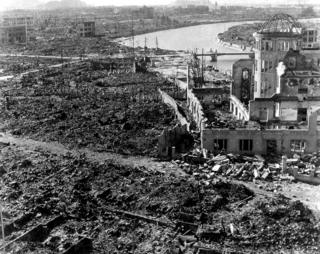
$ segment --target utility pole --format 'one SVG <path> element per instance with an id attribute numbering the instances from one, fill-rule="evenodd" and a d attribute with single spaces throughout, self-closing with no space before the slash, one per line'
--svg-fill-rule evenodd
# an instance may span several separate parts
<path id="1" fill-rule="evenodd" d="M 137 70 L 137 68 L 135 58 L 135 44 L 134 31 L 133 16 L 133 12 L 132 14 L 131 21 L 132 25 L 131 23 L 132 27 L 131 26 L 132 30 L 132 46 L 133 54 L 132 58 L 133 62 L 133 70 L 134 74 Z"/>
<path id="2" fill-rule="evenodd" d="M 133 16 L 133 12 L 132 15 L 132 21 L 131 19 L 132 23 L 131 21 L 132 25 L 131 23 L 132 27 L 132 31 L 130 32 L 132 32 L 132 36 L 133 48 L 133 59 L 135 59 L 135 44 L 134 31 Z"/>
<path id="3" fill-rule="evenodd" d="M 28 44 L 28 38 L 27 25 L 27 21 L 25 17 L 25 28 L 26 42 L 26 48 Z"/>
<path id="4" fill-rule="evenodd" d="M 156 50 L 158 50 L 158 45 L 159 47 L 158 42 L 158 38 L 156 36 Z"/>
<path id="5" fill-rule="evenodd" d="M 204 67 L 203 63 L 204 59 L 203 60 L 204 54 L 204 50 L 202 47 L 202 60 L 201 69 L 202 73 L 201 82 L 201 87 L 203 87 L 204 79 Z"/>
<path id="6" fill-rule="evenodd" d="M 147 46 L 147 39 L 145 36 L 144 45 L 144 50 L 146 56 Z"/>

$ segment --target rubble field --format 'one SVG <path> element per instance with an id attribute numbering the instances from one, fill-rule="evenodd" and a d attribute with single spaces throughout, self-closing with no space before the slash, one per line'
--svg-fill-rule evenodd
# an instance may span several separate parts
<path id="1" fill-rule="evenodd" d="M 75 37 L 67 38 L 64 36 L 51 38 L 53 37 L 49 35 L 49 36 L 42 40 L 34 41 L 29 42 L 27 46 L 23 45 L 6 45 L 0 49 L 0 53 L 10 53 L 15 54 L 17 53 L 29 55 L 38 55 L 61 56 L 67 57 L 72 56 L 83 56 L 89 54 L 99 54 L 111 55 L 120 50 L 118 49 L 126 50 L 127 52 L 127 47 L 118 45 L 118 44 L 109 40 L 109 39 L 97 37 L 98 38 L 89 38 Z"/>
<path id="2" fill-rule="evenodd" d="M 1 87 L 1 92 L 3 96 L 1 111 L 1 120 L 4 124 L 2 130 L 11 132 L 15 135 L 27 136 L 39 141 L 56 141 L 74 148 L 89 148 L 96 151 L 102 151 L 115 152 L 123 154 L 148 155 L 157 156 L 157 136 L 168 126 L 174 126 L 176 122 L 174 112 L 162 102 L 158 89 L 173 86 L 163 78 L 154 73 L 134 73 L 109 69 L 102 65 L 88 61 L 76 65 L 60 68 L 43 70 L 37 73 L 30 73 L 18 81 L 2 82 Z"/>
<path id="3" fill-rule="evenodd" d="M 7 253 L 190 253 L 198 250 L 200 254 L 209 249 L 214 253 L 291 253 L 296 250 L 302 253 L 319 253 L 319 229 L 311 212 L 299 201 L 293 202 L 281 195 L 270 196 L 255 193 L 243 185 L 216 178 L 205 181 L 192 177 L 154 171 L 144 167 L 133 167 L 120 165 L 112 161 L 102 162 L 89 160 L 85 155 L 74 156 L 69 154 L 63 156 L 41 151 L 36 152 L 12 145 L 2 143 L 1 152 L 1 195 L 6 238 L 1 247 L 6 246 Z"/>
<path id="4" fill-rule="evenodd" d="M 7 75 L 14 75 L 18 74 L 32 70 L 41 68 L 45 68 L 48 66 L 61 63 L 61 59 L 57 58 L 58 59 L 49 59 L 33 57 L 33 58 L 22 56 L 17 57 L 13 56 L 4 56 L 0 57 L 0 76 Z"/>

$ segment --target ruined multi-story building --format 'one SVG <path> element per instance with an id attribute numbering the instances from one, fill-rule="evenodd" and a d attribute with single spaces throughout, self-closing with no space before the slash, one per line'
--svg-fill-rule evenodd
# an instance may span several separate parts
<path id="1" fill-rule="evenodd" d="M 34 23 L 34 21 L 33 17 L 29 16 L 5 16 L 1 18 L 0 27 L 0 43 L 3 44 L 17 44 L 21 43 L 23 44 L 27 42 L 28 38 L 28 30 L 31 28 Z"/>
<path id="2" fill-rule="evenodd" d="M 31 16 L 4 16 L 2 19 L 2 25 L 5 26 L 16 26 L 25 25 L 32 26 L 34 23 L 34 18 Z"/>
<path id="3" fill-rule="evenodd" d="M 233 77 L 234 81 L 231 89 L 230 102 L 230 111 L 238 121 L 244 123 L 232 128 L 208 128 L 204 112 L 200 113 L 201 118 L 199 119 L 201 132 L 202 148 L 212 151 L 219 151 L 224 150 L 228 152 L 265 154 L 276 153 L 317 152 L 320 148 L 320 126 L 318 122 L 320 118 L 320 51 L 315 47 L 303 48 L 304 37 L 311 38 L 310 34 L 308 29 L 303 29 L 302 25 L 289 15 L 278 14 L 266 22 L 259 31 L 254 34 L 256 42 L 254 59 L 242 59 L 236 62 L 233 67 Z M 315 38 L 313 33 L 312 41 Z"/>
<path id="4" fill-rule="evenodd" d="M 96 33 L 96 25 L 94 21 L 85 21 L 78 24 L 78 31 L 81 37 L 94 37 Z"/>
<path id="5" fill-rule="evenodd" d="M 302 49 L 319 49 L 320 47 L 320 45 L 318 39 L 318 30 L 314 28 L 305 28 L 303 32 Z"/>
<path id="6" fill-rule="evenodd" d="M 23 44 L 27 42 L 27 27 L 24 25 L 15 25 L 13 26 L 6 26 L 0 27 L 0 43 L 3 44 L 16 44 L 21 43 Z"/>

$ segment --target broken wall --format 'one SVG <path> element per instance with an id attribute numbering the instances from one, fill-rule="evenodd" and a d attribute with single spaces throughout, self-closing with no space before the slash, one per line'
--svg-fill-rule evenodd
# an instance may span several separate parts
<path id="1" fill-rule="evenodd" d="M 243 120 L 248 121 L 249 119 L 249 113 L 247 109 L 243 103 L 236 97 L 232 95 L 230 97 L 230 112 L 239 120 Z"/>
<path id="2" fill-rule="evenodd" d="M 284 98 L 287 100 L 263 99 L 258 99 L 250 102 L 249 108 L 250 116 L 250 120 L 255 120 L 270 121 L 279 120 L 285 122 L 292 122 L 301 121 L 298 112 L 299 109 L 306 109 L 306 120 L 310 116 L 314 108 L 319 107 L 319 100 L 316 98 L 303 100 L 296 97 L 291 97 L 291 100 Z"/>
<path id="3" fill-rule="evenodd" d="M 187 90 L 188 86 L 187 82 L 187 78 L 175 78 L 175 85 L 179 87 L 180 89 Z"/>
<path id="4" fill-rule="evenodd" d="M 265 121 L 268 120 L 273 120 L 275 115 L 274 109 L 275 105 L 275 102 L 273 101 L 268 101 L 266 100 L 260 101 L 254 100 L 256 101 L 250 101 L 249 108 L 250 115 L 249 119 L 254 121 L 259 120 Z"/>
<path id="5" fill-rule="evenodd" d="M 178 120 L 182 126 L 186 125 L 188 132 L 190 129 L 190 124 L 187 120 L 186 117 L 183 116 L 179 110 L 178 106 L 175 100 L 169 95 L 165 92 L 160 89 L 159 88 L 159 92 L 164 103 L 171 107 L 174 110 Z"/>
<path id="6" fill-rule="evenodd" d="M 203 129 L 201 132 L 201 142 L 202 148 L 214 152 L 215 150 L 215 144 L 219 140 L 226 140 L 224 149 L 227 152 L 245 154 L 268 154 L 268 145 L 271 141 L 276 143 L 275 152 L 284 154 L 288 154 L 299 151 L 292 151 L 292 143 L 297 142 L 305 143 L 305 148 L 303 152 L 309 153 L 316 152 L 320 149 L 318 146 L 320 138 L 320 132 L 317 128 L 317 121 L 318 113 L 314 112 L 309 118 L 309 124 L 308 129 L 270 129 L 266 130 L 250 129 L 238 129 L 234 130 L 224 129 Z"/>
<path id="7" fill-rule="evenodd" d="M 188 89 L 187 92 L 187 104 L 189 111 L 192 115 L 193 119 L 195 122 L 198 129 L 201 130 L 203 121 L 205 121 L 204 111 L 200 101 L 197 97 L 193 92 L 193 89 Z"/>
<path id="8" fill-rule="evenodd" d="M 294 96 L 299 94 L 300 95 L 305 97 L 309 97 L 320 96 L 320 75 L 311 75 L 303 77 L 300 76 L 288 75 L 289 76 L 281 77 L 280 81 L 281 89 L 281 93 L 284 95 L 292 95 Z"/>
<path id="9" fill-rule="evenodd" d="M 162 133 L 162 134 L 158 136 L 158 153 L 159 157 L 169 157 L 174 158 L 176 152 L 181 153 L 185 152 L 192 147 L 193 143 L 193 139 L 191 135 L 189 133 L 187 129 L 187 125 L 181 125 L 179 124 L 172 128 L 165 128 Z"/>

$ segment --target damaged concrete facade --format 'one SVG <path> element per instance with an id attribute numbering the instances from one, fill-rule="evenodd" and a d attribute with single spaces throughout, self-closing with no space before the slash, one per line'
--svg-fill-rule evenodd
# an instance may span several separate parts
<path id="1" fill-rule="evenodd" d="M 318 152 L 320 148 L 320 129 L 318 123 L 320 119 L 319 113 L 320 105 L 320 80 L 319 63 L 320 55 L 317 48 L 302 50 L 303 37 L 305 33 L 301 25 L 290 16 L 285 14 L 278 14 L 268 20 L 254 36 L 256 40 L 255 59 L 241 59 L 233 65 L 233 83 L 231 87 L 229 110 L 237 122 L 236 127 L 229 125 L 222 128 L 208 124 L 207 112 L 203 110 L 205 100 L 196 95 L 195 89 L 188 92 L 188 102 L 189 108 L 201 132 L 201 145 L 203 149 L 213 152 L 223 151 L 244 154 L 267 154 L 274 153 L 285 154 Z"/>
<path id="2" fill-rule="evenodd" d="M 287 15 L 277 15 L 266 23 L 260 31 L 255 34 L 256 41 L 254 83 L 254 98 L 249 103 L 249 108 L 250 120 L 259 121 L 270 123 L 275 122 L 278 124 L 292 124 L 291 128 L 298 123 L 301 125 L 306 123 L 308 118 L 319 104 L 319 67 L 314 59 L 304 55 L 302 48 L 302 43 L 303 31 L 301 25 Z M 320 55 L 318 50 L 313 50 L 313 57 L 320 59 Z"/>
<path id="3" fill-rule="evenodd" d="M 318 30 L 317 30 L 313 28 L 306 28 L 303 32 L 303 37 L 302 48 L 305 49 L 310 49 L 315 48 L 319 49 L 320 47 L 320 45 L 318 39 Z"/>
<path id="4" fill-rule="evenodd" d="M 26 43 L 27 41 L 27 27 L 24 25 L 16 25 L 12 26 L 6 26 L 0 27 L 0 43 L 3 44 L 7 44 Z"/>
<path id="5" fill-rule="evenodd" d="M 30 16 L 22 16 L 10 17 L 4 16 L 6 17 L 2 17 L 0 25 L 0 44 L 22 44 L 27 42 L 28 38 L 28 30 L 34 23 L 34 18 Z"/>
<path id="6" fill-rule="evenodd" d="M 203 129 L 201 139 L 202 147 L 213 152 L 217 152 L 224 150 L 228 152 L 244 154 L 264 154 L 277 153 L 281 154 L 300 153 L 308 153 L 315 152 L 320 150 L 320 131 L 317 127 L 317 118 L 319 114 L 319 111 L 315 111 L 309 117 L 308 126 L 302 129 L 289 129 L 285 128 L 265 129 L 264 130 L 251 128 L 230 130 L 226 129 Z"/>

